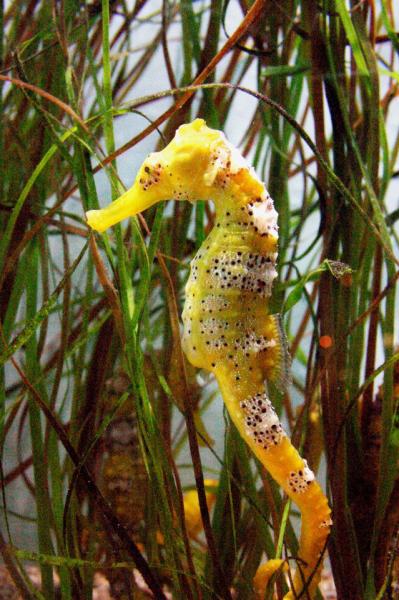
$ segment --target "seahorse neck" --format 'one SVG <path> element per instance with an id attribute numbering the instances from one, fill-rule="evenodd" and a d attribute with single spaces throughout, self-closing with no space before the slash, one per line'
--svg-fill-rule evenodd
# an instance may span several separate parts
<path id="1" fill-rule="evenodd" d="M 224 246 L 223 239 L 227 240 L 234 245 L 244 244 L 252 247 L 254 251 L 264 256 L 276 254 L 278 237 L 277 214 L 272 201 L 263 184 L 258 180 L 254 180 L 253 187 L 248 186 L 244 187 L 236 184 L 230 186 L 220 193 L 215 200 L 216 217 L 214 228 L 222 231 L 218 234 L 212 233 Z"/>
<path id="2" fill-rule="evenodd" d="M 222 190 L 214 199 L 215 210 L 216 216 L 216 220 L 223 220 L 225 219 L 233 221 L 239 219 L 241 214 L 245 212 L 247 207 L 251 201 L 251 195 L 250 195 L 242 190 L 236 185 L 234 185 L 225 190 Z"/>

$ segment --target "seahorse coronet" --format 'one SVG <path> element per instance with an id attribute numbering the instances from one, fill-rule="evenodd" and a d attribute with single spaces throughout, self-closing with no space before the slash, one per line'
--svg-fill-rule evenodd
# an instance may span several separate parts
<path id="1" fill-rule="evenodd" d="M 331 513 L 327 500 L 308 465 L 293 446 L 284 430 L 267 394 L 265 382 L 274 379 L 287 386 L 289 365 L 286 342 L 278 316 L 269 314 L 268 303 L 276 273 L 278 235 L 277 212 L 264 184 L 237 149 L 228 141 L 222 132 L 209 128 L 201 118 L 181 126 L 170 143 L 160 152 L 151 153 L 143 162 L 132 188 L 105 209 L 87 212 L 89 226 L 100 231 L 161 201 L 171 198 L 193 202 L 199 199 L 214 201 L 216 213 L 215 225 L 193 259 L 185 291 L 182 346 L 189 361 L 198 368 L 213 372 L 233 422 L 255 455 L 301 511 L 302 525 L 298 556 L 301 566 L 294 575 L 291 591 L 285 596 L 286 600 L 301 594 L 306 584 L 307 598 L 313 598 L 319 582 L 322 562 L 319 558 L 331 528 Z M 253 583 L 258 590 L 259 582 L 268 579 L 260 573 L 273 572 L 272 566 L 281 564 L 280 559 L 268 567 L 262 567 Z"/>

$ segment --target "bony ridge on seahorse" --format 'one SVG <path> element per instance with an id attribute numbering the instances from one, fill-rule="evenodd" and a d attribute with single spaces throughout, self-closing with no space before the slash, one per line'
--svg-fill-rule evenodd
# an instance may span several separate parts
<path id="1" fill-rule="evenodd" d="M 162 151 L 149 154 L 140 168 L 132 188 L 104 209 L 87 212 L 87 221 L 92 228 L 101 232 L 124 218 L 135 215 L 160 201 L 170 199 L 194 201 L 200 199 L 213 201 L 216 209 L 216 224 L 193 259 L 185 292 L 183 348 L 188 359 L 193 365 L 214 373 L 233 422 L 256 456 L 301 511 L 302 523 L 298 555 L 298 565 L 287 600 L 297 597 L 313 598 L 320 578 L 321 558 L 331 524 L 328 502 L 312 472 L 287 437 L 267 395 L 264 380 L 283 381 L 287 374 L 288 365 L 286 348 L 278 317 L 268 314 L 268 300 L 276 273 L 275 268 L 278 238 L 277 214 L 264 185 L 237 150 L 226 139 L 222 132 L 208 128 L 203 120 L 197 119 L 190 124 L 181 126 L 170 143 Z M 270 577 L 270 568 L 260 567 L 254 581 L 255 590 L 263 578 L 262 571 Z M 281 562 L 275 560 L 275 570 L 281 566 Z"/>

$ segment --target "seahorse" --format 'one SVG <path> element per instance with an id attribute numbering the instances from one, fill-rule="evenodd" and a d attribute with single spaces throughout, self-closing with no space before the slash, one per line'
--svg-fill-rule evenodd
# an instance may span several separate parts
<path id="1" fill-rule="evenodd" d="M 278 236 L 277 213 L 264 184 L 235 147 L 228 142 L 223 132 L 209 128 L 203 119 L 195 119 L 192 123 L 179 126 L 173 139 L 162 151 L 149 154 L 140 168 L 132 187 L 106 208 L 87 212 L 87 221 L 90 227 L 99 232 L 164 200 L 173 199 L 195 203 L 199 199 L 213 201 L 216 213 L 214 226 L 191 262 L 190 274 L 185 289 L 182 347 L 190 363 L 214 374 L 232 421 L 255 455 L 279 485 L 300 509 L 302 520 L 296 571 L 285 599 L 313 598 L 320 578 L 322 556 L 331 525 L 331 511 L 326 497 L 306 462 L 291 443 L 269 399 L 266 386 L 268 381 L 285 382 L 288 370 L 287 347 L 278 316 L 269 313 L 268 303 L 276 270 Z M 253 582 L 261 581 L 263 566 Z M 282 561 L 275 561 L 277 570 Z"/>

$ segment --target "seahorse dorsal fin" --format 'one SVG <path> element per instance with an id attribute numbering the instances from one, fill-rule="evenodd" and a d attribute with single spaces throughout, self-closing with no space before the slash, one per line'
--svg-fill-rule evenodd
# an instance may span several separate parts
<path id="1" fill-rule="evenodd" d="M 274 368 L 273 369 L 271 379 L 278 389 L 283 392 L 286 391 L 292 380 L 291 369 L 291 357 L 288 348 L 288 341 L 283 326 L 281 314 L 274 314 L 271 318 L 273 319 L 276 333 L 276 341 L 279 351 L 279 355 Z"/>

